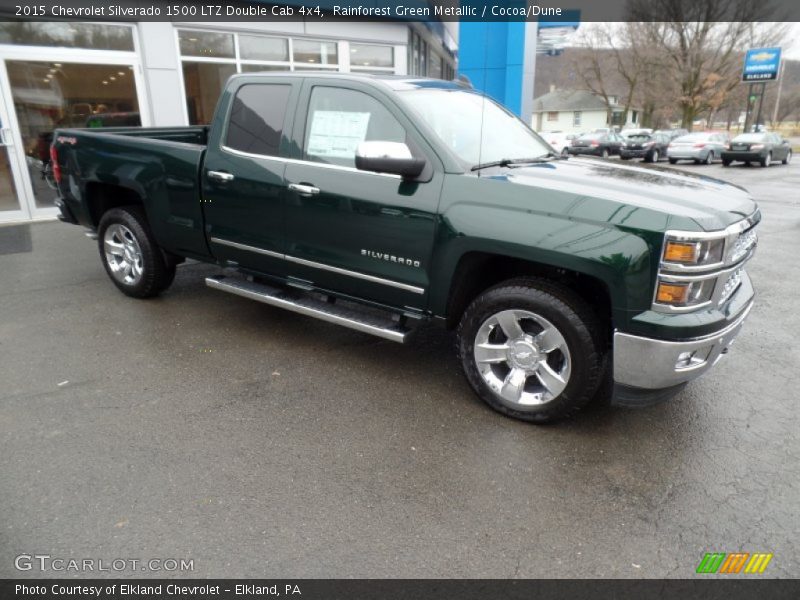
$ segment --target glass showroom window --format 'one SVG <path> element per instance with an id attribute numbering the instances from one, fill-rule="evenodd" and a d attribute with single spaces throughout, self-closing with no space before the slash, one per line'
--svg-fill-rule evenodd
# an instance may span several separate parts
<path id="1" fill-rule="evenodd" d="M 5 60 L 13 100 L 37 208 L 45 208 L 53 205 L 55 194 L 49 187 L 44 168 L 49 161 L 49 148 L 55 128 L 93 128 L 141 125 L 137 90 L 132 66 L 41 61 Z M 0 187 L 8 186 L 0 175 Z"/>
<path id="2" fill-rule="evenodd" d="M 190 124 L 207 124 L 211 121 L 216 104 L 228 77 L 236 73 L 271 71 L 317 70 L 339 70 L 338 42 L 287 38 L 244 34 L 181 29 L 177 32 L 181 58 L 188 119 Z"/>
<path id="3" fill-rule="evenodd" d="M 238 41 L 240 64 L 240 72 L 279 71 L 291 70 L 289 39 L 283 38 L 238 34 Z"/>
<path id="4" fill-rule="evenodd" d="M 317 70 L 321 69 L 338 70 L 338 44 L 334 42 L 294 39 L 292 41 L 292 53 L 294 70 Z"/>
<path id="5" fill-rule="evenodd" d="M 188 118 L 190 124 L 210 124 L 217 101 L 227 79 L 238 71 L 237 66 L 234 34 L 188 30 L 178 30 L 178 39 L 182 62 L 182 67 Z"/>
<path id="6" fill-rule="evenodd" d="M 39 22 L 5 21 L 0 23 L 0 44 L 48 46 L 101 50 L 134 51 L 133 31 L 132 27 L 124 25 L 113 25 L 71 22 Z"/>
<path id="7" fill-rule="evenodd" d="M 350 43 L 350 67 L 352 72 L 387 73 L 391 74 L 394 73 L 395 62 L 394 57 L 394 48 L 391 46 L 385 46 L 366 44 Z"/>

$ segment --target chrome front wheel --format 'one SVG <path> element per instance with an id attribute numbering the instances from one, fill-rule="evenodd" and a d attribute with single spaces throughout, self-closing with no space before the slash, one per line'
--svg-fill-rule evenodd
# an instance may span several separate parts
<path id="1" fill-rule="evenodd" d="M 106 261 L 113 277 L 118 281 L 126 285 L 134 286 L 140 281 L 144 272 L 144 265 L 142 253 L 139 242 L 129 228 L 122 224 L 117 223 L 109 226 L 104 233 L 103 242 Z"/>
<path id="2" fill-rule="evenodd" d="M 565 338 L 553 324 L 542 316 L 528 310 L 503 310 L 486 319 L 477 331 L 474 344 L 474 358 L 481 376 L 486 384 L 511 408 L 517 408 L 544 404 L 557 398 L 569 384 L 571 370 L 571 357 Z"/>
<path id="3" fill-rule="evenodd" d="M 592 308 L 573 291 L 555 282 L 535 277 L 524 276 L 505 281 L 487 290 L 474 299 L 463 313 L 457 330 L 459 357 L 468 381 L 477 395 L 493 409 L 510 417 L 536 423 L 550 422 L 570 416 L 586 404 L 595 392 L 606 365 L 602 326 Z"/>

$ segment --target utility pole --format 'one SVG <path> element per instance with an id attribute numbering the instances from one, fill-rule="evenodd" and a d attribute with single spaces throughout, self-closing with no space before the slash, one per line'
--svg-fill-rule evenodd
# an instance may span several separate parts
<path id="1" fill-rule="evenodd" d="M 779 107 L 781 96 L 782 91 L 783 75 L 785 70 L 785 66 L 786 62 L 782 60 L 778 80 L 778 87 L 776 95 L 776 99 L 773 112 L 771 121 L 773 125 L 777 122 L 778 116 Z"/>

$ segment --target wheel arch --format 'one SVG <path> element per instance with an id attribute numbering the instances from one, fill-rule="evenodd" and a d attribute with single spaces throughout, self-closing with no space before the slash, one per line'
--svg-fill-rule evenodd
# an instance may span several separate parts
<path id="1" fill-rule="evenodd" d="M 535 276 L 560 284 L 574 292 L 590 306 L 604 325 L 604 338 L 610 341 L 614 321 L 612 311 L 613 303 L 611 290 L 605 280 L 596 274 L 590 274 L 581 271 L 503 254 L 479 251 L 470 251 L 463 254 L 457 262 L 449 287 L 444 313 L 445 324 L 448 329 L 454 329 L 468 306 L 475 298 L 488 289 L 504 281 L 521 276 Z"/>
<path id="2" fill-rule="evenodd" d="M 146 212 L 143 196 L 140 191 L 126 186 L 97 181 L 86 182 L 84 195 L 92 225 L 97 228 L 102 217 L 108 210 L 125 206 L 136 205 Z"/>

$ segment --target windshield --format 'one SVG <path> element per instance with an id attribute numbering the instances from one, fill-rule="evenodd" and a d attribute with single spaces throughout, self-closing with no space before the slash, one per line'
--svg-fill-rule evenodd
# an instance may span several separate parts
<path id="1" fill-rule="evenodd" d="M 451 150 L 469 167 L 501 160 L 543 157 L 552 152 L 552 148 L 515 116 L 502 108 L 492 100 L 472 91 L 436 89 L 416 89 L 402 92 L 402 97 L 436 134 L 443 144 Z"/>
<path id="2" fill-rule="evenodd" d="M 644 141 L 648 140 L 652 137 L 651 136 L 647 134 L 635 134 L 628 136 L 628 139 L 632 141 Z"/>

